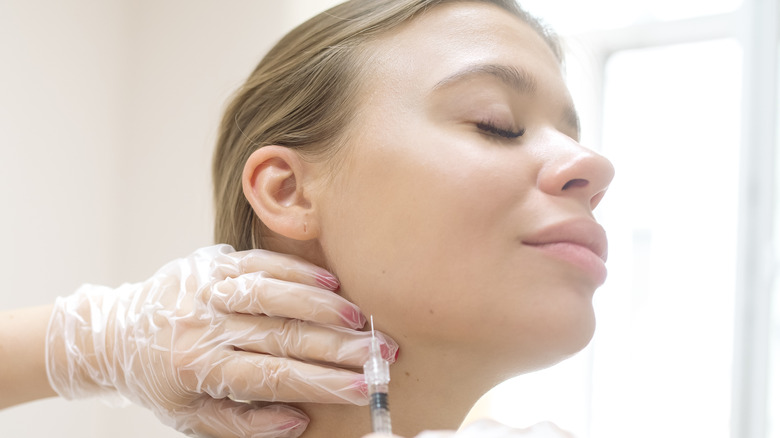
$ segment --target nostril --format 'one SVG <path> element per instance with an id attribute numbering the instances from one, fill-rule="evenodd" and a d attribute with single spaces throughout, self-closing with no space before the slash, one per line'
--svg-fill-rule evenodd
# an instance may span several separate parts
<path id="1" fill-rule="evenodd" d="M 587 186 L 590 182 L 586 179 L 573 179 L 569 181 L 562 187 L 562 190 L 566 190 L 572 188 L 579 188 Z"/>

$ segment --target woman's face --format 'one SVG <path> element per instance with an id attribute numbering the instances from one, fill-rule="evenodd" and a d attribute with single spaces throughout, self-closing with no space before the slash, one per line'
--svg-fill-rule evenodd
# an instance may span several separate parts
<path id="1" fill-rule="evenodd" d="M 320 195 L 321 245 L 329 267 L 339 277 L 345 294 L 365 311 L 374 315 L 378 326 L 402 342 L 407 338 L 432 345 L 461 346 L 477 353 L 506 354 L 512 360 L 523 360 L 527 368 L 546 365 L 578 351 L 589 341 L 594 329 L 592 295 L 605 279 L 606 240 L 602 229 L 596 224 L 592 212 L 612 178 L 614 169 L 606 159 L 579 144 L 577 117 L 554 54 L 537 32 L 512 15 L 492 5 L 457 2 L 438 6 L 372 45 L 372 65 L 365 79 L 358 115 L 348 130 L 351 135 L 334 179 Z"/>

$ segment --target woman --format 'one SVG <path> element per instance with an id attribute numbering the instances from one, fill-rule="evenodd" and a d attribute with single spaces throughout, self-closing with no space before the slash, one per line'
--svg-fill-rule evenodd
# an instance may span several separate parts
<path id="1" fill-rule="evenodd" d="M 393 368 L 390 392 L 395 433 L 410 437 L 425 429 L 456 429 L 473 403 L 491 387 L 510 377 L 554 364 L 582 349 L 589 341 L 595 328 L 591 294 L 605 281 L 606 237 L 592 215 L 612 178 L 614 169 L 606 159 L 578 144 L 578 119 L 561 74 L 561 55 L 553 38 L 511 1 L 355 0 L 339 5 L 293 30 L 267 54 L 232 101 L 224 117 L 213 166 L 217 209 L 216 239 L 241 249 L 260 247 L 299 256 L 333 272 L 340 279 L 343 295 L 375 318 L 377 327 L 399 342 L 401 353 Z M 370 429 L 365 407 L 298 405 L 313 419 L 305 436 L 359 436 Z"/>

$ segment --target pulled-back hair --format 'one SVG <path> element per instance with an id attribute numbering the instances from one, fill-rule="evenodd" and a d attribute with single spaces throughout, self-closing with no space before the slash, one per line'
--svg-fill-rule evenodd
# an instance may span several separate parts
<path id="1" fill-rule="evenodd" d="M 436 5 L 465 0 L 350 0 L 310 19 L 287 34 L 268 52 L 229 103 L 222 121 L 212 166 L 216 209 L 215 242 L 228 243 L 238 250 L 262 247 L 262 224 L 243 195 L 241 179 L 244 165 L 254 150 L 267 145 L 278 145 L 293 148 L 310 159 L 320 159 L 331 156 L 344 139 L 345 130 L 357 107 L 356 97 L 362 85 L 361 78 L 370 57 L 366 49 L 368 43 Z M 494 4 L 515 15 L 533 28 L 544 38 L 559 60 L 563 58 L 556 39 L 539 22 L 524 11 L 512 0 L 466 0 Z"/>

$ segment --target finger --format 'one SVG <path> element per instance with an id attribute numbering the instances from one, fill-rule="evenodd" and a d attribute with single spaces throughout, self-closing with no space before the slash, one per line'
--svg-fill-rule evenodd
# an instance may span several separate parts
<path id="1" fill-rule="evenodd" d="M 308 321 L 323 324 L 329 324 L 353 328 L 362 328 L 367 320 L 358 307 L 337 294 L 319 288 L 266 277 L 266 273 L 250 273 L 216 282 L 210 289 L 203 290 L 203 297 L 214 309 L 226 313 L 244 313 L 256 315 L 262 314 Z"/>
<path id="2" fill-rule="evenodd" d="M 279 438 L 297 438 L 304 432 L 310 420 L 301 410 L 279 404 L 262 406 L 239 402 L 228 399 L 212 399 L 205 396 L 198 405 L 194 407 L 189 415 L 177 413 L 176 423 L 176 429 L 185 433 L 218 438 L 226 437 Z"/>
<path id="3" fill-rule="evenodd" d="M 229 277 L 235 277 L 243 274 L 255 272 L 267 272 L 272 278 L 319 287 L 330 290 L 338 290 L 339 282 L 331 273 L 324 269 L 295 256 L 277 253 L 265 250 L 254 249 L 250 250 L 221 255 L 215 258 L 213 270 L 216 278 L 223 279 Z"/>
<path id="4" fill-rule="evenodd" d="M 396 435 L 390 434 L 377 433 L 373 433 L 368 435 L 363 436 L 363 438 L 403 438 L 401 437 Z"/>
<path id="5" fill-rule="evenodd" d="M 294 319 L 274 318 L 262 318 L 246 315 L 231 315 L 220 325 L 225 331 L 223 344 L 231 345 L 245 351 L 267 354 L 278 357 L 287 357 L 312 362 L 327 363 L 342 367 L 361 367 L 369 358 L 371 339 L 371 332 L 362 332 L 340 327 L 317 325 Z M 379 341 L 381 356 L 392 364 L 396 361 L 399 348 L 396 342 L 378 330 L 375 337 Z"/>
<path id="6" fill-rule="evenodd" d="M 230 354 L 207 370 L 207 374 L 199 391 L 203 391 L 215 398 L 225 398 L 229 396 L 237 400 L 332 403 L 368 405 L 367 389 L 362 374 L 349 371 L 295 361 L 289 359 L 238 351 Z"/>

